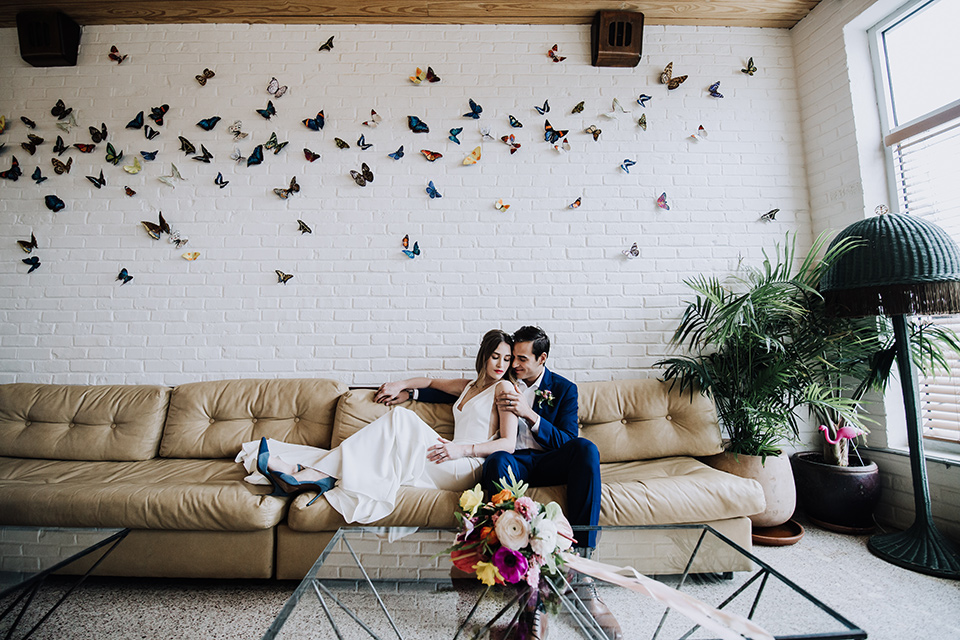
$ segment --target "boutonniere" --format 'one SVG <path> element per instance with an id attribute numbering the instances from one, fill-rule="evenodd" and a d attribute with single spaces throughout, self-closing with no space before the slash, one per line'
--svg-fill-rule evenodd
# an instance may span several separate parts
<path id="1" fill-rule="evenodd" d="M 553 406 L 555 399 L 553 395 L 550 390 L 543 390 L 537 389 L 534 394 L 537 399 L 537 407 L 541 409 L 544 402 L 550 407 L 554 407 Z"/>

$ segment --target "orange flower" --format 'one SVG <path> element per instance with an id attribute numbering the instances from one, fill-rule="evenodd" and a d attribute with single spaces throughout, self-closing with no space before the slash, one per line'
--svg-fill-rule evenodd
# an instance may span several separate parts
<path id="1" fill-rule="evenodd" d="M 475 549 L 469 550 L 455 550 L 451 552 L 451 559 L 454 565 L 460 570 L 469 573 L 473 573 L 476 565 L 483 559 L 480 553 Z"/>
<path id="2" fill-rule="evenodd" d="M 489 545 L 498 544 L 498 538 L 496 532 L 495 527 L 491 526 L 486 526 L 481 529 L 480 534 L 481 539 L 485 541 Z"/>
<path id="3" fill-rule="evenodd" d="M 504 489 L 492 497 L 491 501 L 496 505 L 499 505 L 507 501 L 514 499 L 513 493 L 508 489 Z"/>

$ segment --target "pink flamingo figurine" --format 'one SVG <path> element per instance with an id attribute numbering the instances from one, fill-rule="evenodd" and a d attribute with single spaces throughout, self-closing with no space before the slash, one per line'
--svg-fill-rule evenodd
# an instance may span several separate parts
<path id="1" fill-rule="evenodd" d="M 848 440 L 852 440 L 864 434 L 864 431 L 856 427 L 848 426 L 840 427 L 837 431 L 837 435 L 836 439 L 831 439 L 828 428 L 824 425 L 820 425 L 818 430 L 823 432 L 825 440 L 834 446 L 844 439 Z"/>

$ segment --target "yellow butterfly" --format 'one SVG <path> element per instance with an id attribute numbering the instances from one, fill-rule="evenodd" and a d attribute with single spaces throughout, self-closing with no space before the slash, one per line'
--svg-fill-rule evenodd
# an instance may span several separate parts
<path id="1" fill-rule="evenodd" d="M 471 165 L 476 164 L 480 160 L 481 156 L 481 147 L 477 146 L 463 161 L 463 165 Z"/>
<path id="2" fill-rule="evenodd" d="M 293 274 L 287 274 L 279 270 L 275 270 L 278 277 L 278 283 L 285 284 L 294 277 Z"/>
<path id="3" fill-rule="evenodd" d="M 182 258 L 189 261 L 194 261 L 200 256 L 200 252 L 189 252 L 182 254 Z"/>
<path id="4" fill-rule="evenodd" d="M 418 85 L 427 79 L 427 72 L 418 67 L 414 76 L 409 77 L 410 81 Z"/>
<path id="5" fill-rule="evenodd" d="M 138 157 L 134 155 L 134 160 L 133 165 L 124 165 L 123 170 L 130 174 L 136 174 L 140 172 L 142 168 Z"/>

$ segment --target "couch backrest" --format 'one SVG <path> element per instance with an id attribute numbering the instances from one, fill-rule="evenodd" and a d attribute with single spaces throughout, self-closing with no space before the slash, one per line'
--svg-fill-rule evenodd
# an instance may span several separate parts
<path id="1" fill-rule="evenodd" d="M 242 379 L 182 384 L 173 389 L 159 453 L 160 457 L 183 458 L 222 458 L 235 456 L 244 442 L 266 437 L 290 443 L 329 448 L 338 398 L 349 389 L 337 381 L 321 379 Z"/>
<path id="2" fill-rule="evenodd" d="M 654 459 L 675 456 L 704 456 L 722 452 L 721 439 L 715 407 L 711 399 L 695 392 L 692 399 L 689 392 L 682 394 L 670 390 L 670 384 L 654 378 L 645 379 L 579 383 L 579 416 L 582 436 L 596 443 L 603 463 Z"/>
<path id="3" fill-rule="evenodd" d="M 0 456 L 45 459 L 101 461 L 132 461 L 150 459 L 157 455 L 170 395 L 169 387 L 121 385 L 83 386 L 13 383 L 0 386 Z"/>
<path id="4" fill-rule="evenodd" d="M 337 446 L 345 439 L 368 424 L 387 413 L 389 407 L 373 402 L 375 390 L 355 389 L 344 394 L 338 403 L 331 446 Z M 453 418 L 452 405 L 414 402 L 404 405 L 422 418 L 424 422 L 432 427 L 442 436 L 449 439 L 453 437 Z"/>

